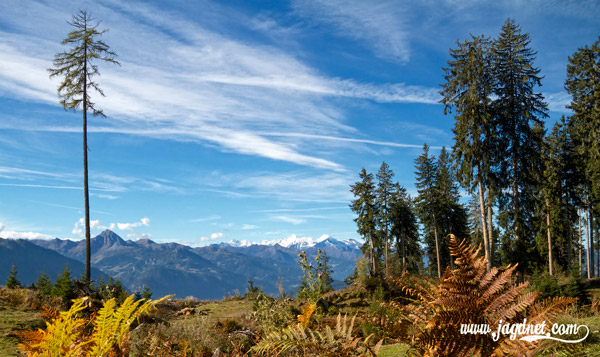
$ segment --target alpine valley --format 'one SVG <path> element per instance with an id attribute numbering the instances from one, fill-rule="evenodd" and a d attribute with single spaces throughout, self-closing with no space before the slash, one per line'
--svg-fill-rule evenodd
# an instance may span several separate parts
<path id="1" fill-rule="evenodd" d="M 310 260 L 314 260 L 319 248 L 327 253 L 329 267 L 333 270 L 334 288 L 342 287 L 345 278 L 353 273 L 356 260 L 361 257 L 360 242 L 353 240 L 340 241 L 325 235 L 318 239 L 290 237 L 279 241 L 264 241 L 260 243 L 251 243 L 244 241 L 235 241 L 200 247 L 192 247 L 175 243 L 157 243 L 149 239 L 125 240 L 109 229 L 91 239 L 92 267 L 105 274 L 120 280 L 132 292 L 141 291 L 147 283 L 155 296 L 174 294 L 179 298 L 191 296 L 200 299 L 220 299 L 226 296 L 244 293 L 250 279 L 267 293 L 274 295 L 279 294 L 278 283 L 289 293 L 293 293 L 299 286 L 302 272 L 297 262 L 299 253 L 305 250 Z M 56 264 L 67 264 L 71 267 L 79 269 L 85 258 L 85 241 L 62 240 L 57 238 L 52 240 L 18 240 L 20 245 L 37 245 L 36 256 L 21 257 L 23 249 L 8 251 L 8 244 L 0 245 L 0 256 L 7 258 L 2 262 L 8 267 L 0 267 L 0 281 L 4 281 L 12 264 L 17 266 L 21 283 L 28 284 L 35 281 L 43 268 L 47 272 L 57 270 Z M 44 266 L 51 256 L 53 263 L 52 268 Z"/>

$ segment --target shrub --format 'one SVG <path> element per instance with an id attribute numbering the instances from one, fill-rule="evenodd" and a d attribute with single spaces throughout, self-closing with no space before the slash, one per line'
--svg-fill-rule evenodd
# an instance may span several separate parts
<path id="1" fill-rule="evenodd" d="M 591 301 L 586 289 L 584 281 L 576 271 L 568 275 L 561 273 L 557 273 L 552 276 L 546 271 L 536 275 L 532 279 L 532 290 L 540 292 L 539 299 L 543 299 L 561 296 L 578 298 L 578 305 L 585 305 L 590 304 Z"/>
<path id="2" fill-rule="evenodd" d="M 262 327 L 265 332 L 270 332 L 290 323 L 296 318 L 296 310 L 289 306 L 284 299 L 276 299 L 263 294 L 259 294 L 254 301 L 253 306 L 253 312 L 251 313 L 250 318 L 256 320 Z"/>

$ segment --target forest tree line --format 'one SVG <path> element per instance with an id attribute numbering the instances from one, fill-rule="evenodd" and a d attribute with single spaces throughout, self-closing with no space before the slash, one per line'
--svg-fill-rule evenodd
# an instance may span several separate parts
<path id="1" fill-rule="evenodd" d="M 600 248 L 600 110 L 600 37 L 593 45 L 580 48 L 568 58 L 567 77 L 564 87 L 572 97 L 569 116 L 562 116 L 548 131 L 545 127 L 548 106 L 539 90 L 543 78 L 534 63 L 537 54 L 530 46 L 530 38 L 514 20 L 508 19 L 497 38 L 473 36 L 450 49 L 440 92 L 445 113 L 454 119 L 454 143 L 450 152 L 443 147 L 436 158 L 425 143 L 422 153 L 415 161 L 417 197 L 410 197 L 405 188 L 393 182 L 394 173 L 384 161 L 375 177 L 363 168 L 359 175 L 360 180 L 350 187 L 355 197 L 350 206 L 356 215 L 357 231 L 364 239 L 363 251 L 369 276 L 386 275 L 408 271 L 440 277 L 445 268 L 452 265 L 447 237 L 450 233 L 481 245 L 488 267 L 518 263 L 518 277 L 543 269 L 549 272 L 578 270 L 581 275 L 591 278 L 600 275 L 599 257 L 593 253 Z M 461 203 L 460 188 L 472 196 L 468 204 Z M 424 269 L 423 256 L 428 260 Z"/>

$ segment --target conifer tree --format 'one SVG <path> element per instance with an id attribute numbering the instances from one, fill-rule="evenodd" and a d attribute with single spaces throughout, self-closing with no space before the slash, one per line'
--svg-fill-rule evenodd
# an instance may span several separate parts
<path id="1" fill-rule="evenodd" d="M 61 298 L 64 303 L 68 303 L 72 299 L 74 298 L 74 285 L 72 279 L 70 269 L 66 265 L 63 271 L 57 278 L 54 284 L 52 292 L 53 295 Z"/>
<path id="2" fill-rule="evenodd" d="M 478 193 L 481 224 L 477 226 L 481 229 L 488 271 L 492 264 L 491 247 L 491 241 L 486 220 L 484 197 L 485 187 L 491 185 L 491 168 L 493 160 L 495 134 L 491 98 L 491 94 L 493 90 L 493 78 L 491 68 L 491 41 L 483 36 L 477 37 L 471 36 L 471 41 L 467 40 L 463 43 L 457 42 L 457 49 L 450 49 L 451 59 L 447 61 L 448 67 L 444 69 L 444 77 L 446 81 L 442 86 L 442 102 L 445 106 L 444 113 L 452 112 L 455 107 L 455 124 L 453 130 L 455 142 L 452 151 L 457 178 L 462 186 L 471 194 L 477 189 Z"/>
<path id="3" fill-rule="evenodd" d="M 45 272 L 46 271 L 42 271 L 42 272 L 36 283 L 36 286 L 41 295 L 46 296 L 50 296 L 52 293 L 52 283 L 49 277 Z"/>
<path id="4" fill-rule="evenodd" d="M 457 236 L 466 237 L 468 234 L 468 216 L 466 208 L 460 202 L 460 195 L 457 182 L 453 173 L 450 155 L 444 147 L 442 147 L 437 162 L 437 167 L 434 186 L 437 199 L 437 211 L 438 217 L 437 221 L 441 237 L 446 237 L 450 234 Z M 440 246 L 443 253 L 441 257 L 442 263 L 442 267 L 446 267 L 452 264 L 452 260 L 448 246 L 448 239 L 442 239 Z"/>
<path id="5" fill-rule="evenodd" d="M 418 195 L 416 201 L 420 220 L 424 227 L 425 233 L 425 242 L 427 246 L 427 252 L 429 256 L 429 265 L 431 274 L 431 267 L 436 267 L 438 278 L 440 278 L 442 273 L 441 250 L 438 234 L 438 224 L 437 220 L 438 208 L 437 196 L 435 186 L 437 167 L 434 156 L 429 155 L 429 146 L 425 143 L 423 147 L 423 152 L 415 161 L 416 186 L 418 191 Z"/>
<path id="6" fill-rule="evenodd" d="M 578 166 L 572 140 L 568 132 L 566 119 L 563 115 L 559 122 L 555 123 L 550 134 L 545 138 L 544 147 L 542 151 L 543 163 L 541 170 L 539 211 L 544 213 L 541 226 L 544 227 L 539 231 L 545 231 L 547 244 L 541 243 L 541 251 L 549 255 L 548 259 L 549 271 L 551 275 L 555 269 L 553 265 L 556 263 L 563 268 L 570 269 L 572 259 L 574 255 L 574 250 L 578 245 L 574 224 L 577 220 L 578 188 L 581 182 L 581 178 L 578 174 Z"/>
<path id="7" fill-rule="evenodd" d="M 395 239 L 396 251 L 400 258 L 401 271 L 405 272 L 409 271 L 417 274 L 421 260 L 421 250 L 419 244 L 419 237 L 418 224 L 412 199 L 408 196 L 405 188 L 396 183 L 395 187 L 391 200 L 391 209 L 390 213 L 391 219 L 391 231 L 392 235 Z"/>
<path id="8" fill-rule="evenodd" d="M 99 115 L 105 117 L 103 111 L 97 108 L 91 100 L 90 92 L 95 91 L 102 96 L 105 94 L 93 78 L 99 74 L 98 67 L 95 61 L 100 61 L 119 64 L 115 59 L 116 54 L 102 41 L 97 38 L 108 30 L 97 30 L 99 23 L 93 24 L 94 19 L 84 10 L 80 10 L 78 14 L 73 16 L 70 25 L 75 28 L 61 43 L 65 45 L 74 46 L 67 52 L 56 53 L 53 63 L 54 67 L 49 69 L 50 77 L 65 77 L 57 89 L 61 104 L 65 110 L 74 110 L 81 109 L 83 116 L 83 162 L 84 200 L 86 247 L 86 260 L 85 281 L 90 282 L 90 261 L 91 257 L 90 244 L 90 224 L 89 209 L 87 143 L 87 114 L 89 110 L 94 116 Z"/>
<path id="9" fill-rule="evenodd" d="M 142 293 L 142 298 L 147 299 L 151 299 L 152 293 L 148 284 L 146 284 Z"/>
<path id="10" fill-rule="evenodd" d="M 20 282 L 17 278 L 17 272 L 18 272 L 15 265 L 13 264 L 9 273 L 9 277 L 7 279 L 6 284 L 6 288 L 11 289 L 15 289 L 21 287 L 21 283 Z"/>
<path id="11" fill-rule="evenodd" d="M 529 34 L 521 32 L 521 27 L 509 18 L 502 27 L 502 31 L 493 44 L 494 93 L 497 98 L 494 102 L 494 112 L 497 120 L 499 149 L 498 153 L 500 177 L 504 179 L 499 183 L 499 203 L 503 216 L 499 219 L 504 225 L 506 235 L 503 244 L 503 254 L 507 260 L 519 263 L 519 278 L 522 279 L 523 270 L 527 268 L 534 245 L 531 239 L 533 235 L 532 218 L 534 211 L 534 184 L 536 176 L 535 168 L 540 165 L 532 165 L 531 160 L 537 158 L 543 137 L 543 120 L 546 116 L 547 106 L 541 93 L 535 93 L 536 86 L 541 86 L 540 70 L 534 66 L 536 52 L 531 49 Z"/>
<path id="12" fill-rule="evenodd" d="M 394 186 L 392 180 L 394 174 L 387 163 L 383 162 L 376 176 L 377 180 L 376 198 L 377 210 L 378 214 L 377 221 L 379 227 L 378 232 L 384 245 L 384 272 L 386 276 L 389 274 L 388 260 L 390 236 L 390 225 L 391 203 L 392 195 Z"/>
<path id="13" fill-rule="evenodd" d="M 586 228 L 588 237 L 587 246 L 587 254 L 588 278 L 594 277 L 594 256 L 593 252 L 594 232 L 594 217 L 600 217 L 600 97 L 600 37 L 591 47 L 587 45 L 579 49 L 568 59 L 567 72 L 567 79 L 564 87 L 572 95 L 572 103 L 568 106 L 574 113 L 569 120 L 569 130 L 573 138 L 577 152 L 581 160 L 581 175 L 583 179 L 582 205 L 586 211 L 587 221 Z"/>
<path id="14" fill-rule="evenodd" d="M 357 232 L 364 238 L 365 242 L 362 248 L 363 254 L 368 254 L 369 272 L 371 276 L 377 275 L 377 266 L 379 262 L 380 243 L 378 237 L 376 229 L 376 218 L 378 214 L 375 200 L 375 186 L 373 182 L 373 175 L 369 173 L 363 168 L 359 176 L 361 180 L 351 186 L 351 191 L 357 199 L 352 201 L 350 206 L 352 210 L 358 216 L 354 220 L 357 224 Z"/>

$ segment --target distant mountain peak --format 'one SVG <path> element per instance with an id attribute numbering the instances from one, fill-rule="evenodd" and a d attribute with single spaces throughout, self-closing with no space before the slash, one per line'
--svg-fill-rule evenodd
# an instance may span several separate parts
<path id="1" fill-rule="evenodd" d="M 252 242 L 245 240 L 234 240 L 222 243 L 234 247 L 246 247 L 255 245 L 264 246 L 273 246 L 277 245 L 288 248 L 304 249 L 317 246 L 318 247 L 322 247 L 330 245 L 345 245 L 359 248 L 362 244 L 354 239 L 338 240 L 327 234 L 325 234 L 316 239 L 309 237 L 298 237 L 294 234 L 289 236 L 289 237 L 277 240 L 264 240 L 260 242 Z"/>
<path id="2" fill-rule="evenodd" d="M 102 242 L 104 246 L 108 246 L 116 244 L 123 245 L 125 242 L 119 235 L 112 231 L 108 229 L 106 229 L 106 230 L 99 234 L 94 238 L 93 239 L 97 242 Z"/>

